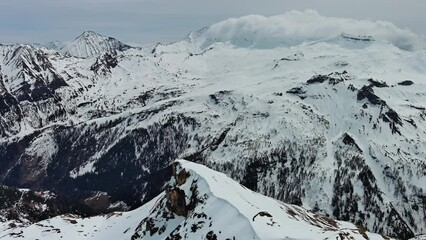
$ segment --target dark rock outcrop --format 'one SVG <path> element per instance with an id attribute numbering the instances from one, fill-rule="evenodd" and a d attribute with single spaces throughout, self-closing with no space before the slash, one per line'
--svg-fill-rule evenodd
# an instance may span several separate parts
<path id="1" fill-rule="evenodd" d="M 344 72 L 334 72 L 327 75 L 317 75 L 312 77 L 308 80 L 307 80 L 306 84 L 312 84 L 323 83 L 327 81 L 330 85 L 334 85 L 338 84 L 342 82 L 350 79 L 350 77 L 346 71 L 342 71 Z"/>
<path id="2" fill-rule="evenodd" d="M 369 81 L 367 82 L 370 82 L 370 85 L 374 87 L 380 88 L 389 87 L 386 82 L 375 80 L 371 78 L 367 80 Z"/>
<path id="3" fill-rule="evenodd" d="M 405 80 L 403 81 L 398 83 L 398 85 L 405 86 L 409 86 L 414 84 L 414 82 L 410 80 Z"/>
<path id="4" fill-rule="evenodd" d="M 376 95 L 375 96 L 374 91 L 371 86 L 363 86 L 358 92 L 357 96 L 357 100 L 359 101 L 365 99 L 367 99 L 371 104 L 376 105 L 382 105 L 386 104 L 386 102 Z"/>
<path id="5" fill-rule="evenodd" d="M 0 212 L 1 216 L 8 220 L 24 221 L 27 220 L 36 222 L 62 214 L 69 214 L 67 213 L 77 214 L 81 216 L 88 216 L 94 213 L 84 204 L 75 200 L 72 196 L 64 196 L 48 191 L 19 190 L 15 188 L 7 187 L 0 184 Z"/>
<path id="6" fill-rule="evenodd" d="M 362 153 L 362 151 L 358 145 L 357 145 L 355 141 L 348 133 L 344 133 L 343 136 L 342 142 L 347 145 L 349 145 L 355 147 L 358 151 Z"/>
<path id="7" fill-rule="evenodd" d="M 93 71 L 98 74 L 104 74 L 111 73 L 111 69 L 115 68 L 118 64 L 118 62 L 117 57 L 112 55 L 108 53 L 106 53 L 96 58 L 96 62 L 90 67 L 90 70 Z"/>
<path id="8" fill-rule="evenodd" d="M 167 205 L 170 210 L 171 211 L 179 216 L 187 216 L 189 210 L 186 204 L 186 200 L 185 193 L 184 191 L 178 188 L 171 188 L 166 190 Z"/>

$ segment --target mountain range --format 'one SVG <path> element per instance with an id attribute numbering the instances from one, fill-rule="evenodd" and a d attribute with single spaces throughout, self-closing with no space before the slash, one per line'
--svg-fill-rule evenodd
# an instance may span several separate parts
<path id="1" fill-rule="evenodd" d="M 381 235 L 400 239 L 419 238 L 426 232 L 426 55 L 421 37 L 388 24 L 323 17 L 308 10 L 270 17 L 252 16 L 230 19 L 191 33 L 180 41 L 143 47 L 135 47 L 88 30 L 71 42 L 52 42 L 45 45 L 0 45 L 0 183 L 3 203 L 0 207 L 1 238 L 29 237 L 34 233 L 41 239 L 57 239 L 59 235 L 73 239 L 104 239 L 105 235 L 117 239 L 294 239 L 380 239 Z M 315 22 L 319 30 L 311 29 Z"/>

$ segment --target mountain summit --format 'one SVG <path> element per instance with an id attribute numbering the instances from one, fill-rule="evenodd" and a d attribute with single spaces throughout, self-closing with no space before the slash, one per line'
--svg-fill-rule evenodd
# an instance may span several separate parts
<path id="1" fill-rule="evenodd" d="M 65 44 L 58 49 L 60 52 L 67 53 L 75 57 L 88 58 L 98 55 L 102 53 L 107 53 L 115 55 L 118 51 L 124 51 L 130 48 L 130 46 L 125 44 L 114 38 L 105 36 L 92 31 L 85 31 L 73 41 Z"/>

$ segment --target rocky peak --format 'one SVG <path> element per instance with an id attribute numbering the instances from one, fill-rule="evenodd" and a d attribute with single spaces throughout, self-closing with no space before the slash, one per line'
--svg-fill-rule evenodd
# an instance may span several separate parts
<path id="1" fill-rule="evenodd" d="M 59 51 L 69 54 L 76 57 L 84 58 L 88 58 L 92 57 L 97 56 L 103 53 L 108 53 L 114 55 L 118 54 L 116 52 L 124 51 L 130 48 L 130 46 L 125 44 L 114 38 L 105 36 L 97 33 L 93 31 L 85 31 L 71 42 L 64 45 Z"/>
<path id="2" fill-rule="evenodd" d="M 104 36 L 95 32 L 90 30 L 85 30 L 87 31 L 84 31 L 81 35 L 76 38 L 76 39 L 83 38 L 98 37 L 102 37 L 100 38 L 104 37 Z"/>

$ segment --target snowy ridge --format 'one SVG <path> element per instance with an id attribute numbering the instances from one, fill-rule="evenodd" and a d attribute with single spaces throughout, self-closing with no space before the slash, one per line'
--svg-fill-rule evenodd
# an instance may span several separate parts
<path id="1" fill-rule="evenodd" d="M 286 204 L 253 192 L 245 188 L 225 175 L 214 171 L 206 167 L 183 160 L 178 160 L 173 164 L 174 176 L 164 192 L 145 205 L 133 211 L 81 219 L 75 216 L 61 216 L 32 225 L 12 228 L 3 225 L 2 239 L 14 239 L 18 238 L 33 239 L 140 239 L 306 239 L 386 239 L 379 235 L 370 233 L 361 228 L 349 223 L 338 221 L 312 213 L 300 207 Z"/>
<path id="2" fill-rule="evenodd" d="M 327 238 L 331 236 L 347 238 L 364 239 L 366 234 L 371 239 L 381 239 L 381 236 L 365 232 L 354 225 L 343 222 L 338 222 L 322 216 L 311 213 L 300 207 L 280 202 L 251 191 L 241 185 L 228 177 L 224 174 L 212 171 L 204 166 L 192 163 L 187 161 L 179 160 L 177 167 L 177 176 L 186 174 L 185 171 L 189 173 L 189 177 L 183 185 L 178 187 L 185 190 L 186 195 L 190 195 L 190 185 L 193 190 L 196 183 L 196 194 L 204 199 L 206 194 L 210 196 L 205 200 L 204 207 L 197 206 L 193 213 L 189 213 L 198 216 L 203 214 L 217 216 L 217 219 L 226 218 L 237 218 L 236 220 L 224 221 L 219 223 L 219 229 L 213 232 L 218 235 L 218 239 L 231 238 L 228 234 L 232 235 L 232 231 L 236 231 L 234 237 L 244 239 L 318 239 Z M 232 222 L 238 223 L 242 225 L 240 230 L 230 228 L 228 232 L 221 230 Z M 215 225 L 214 219 L 211 225 Z M 241 216 L 245 220 L 240 220 Z"/>

